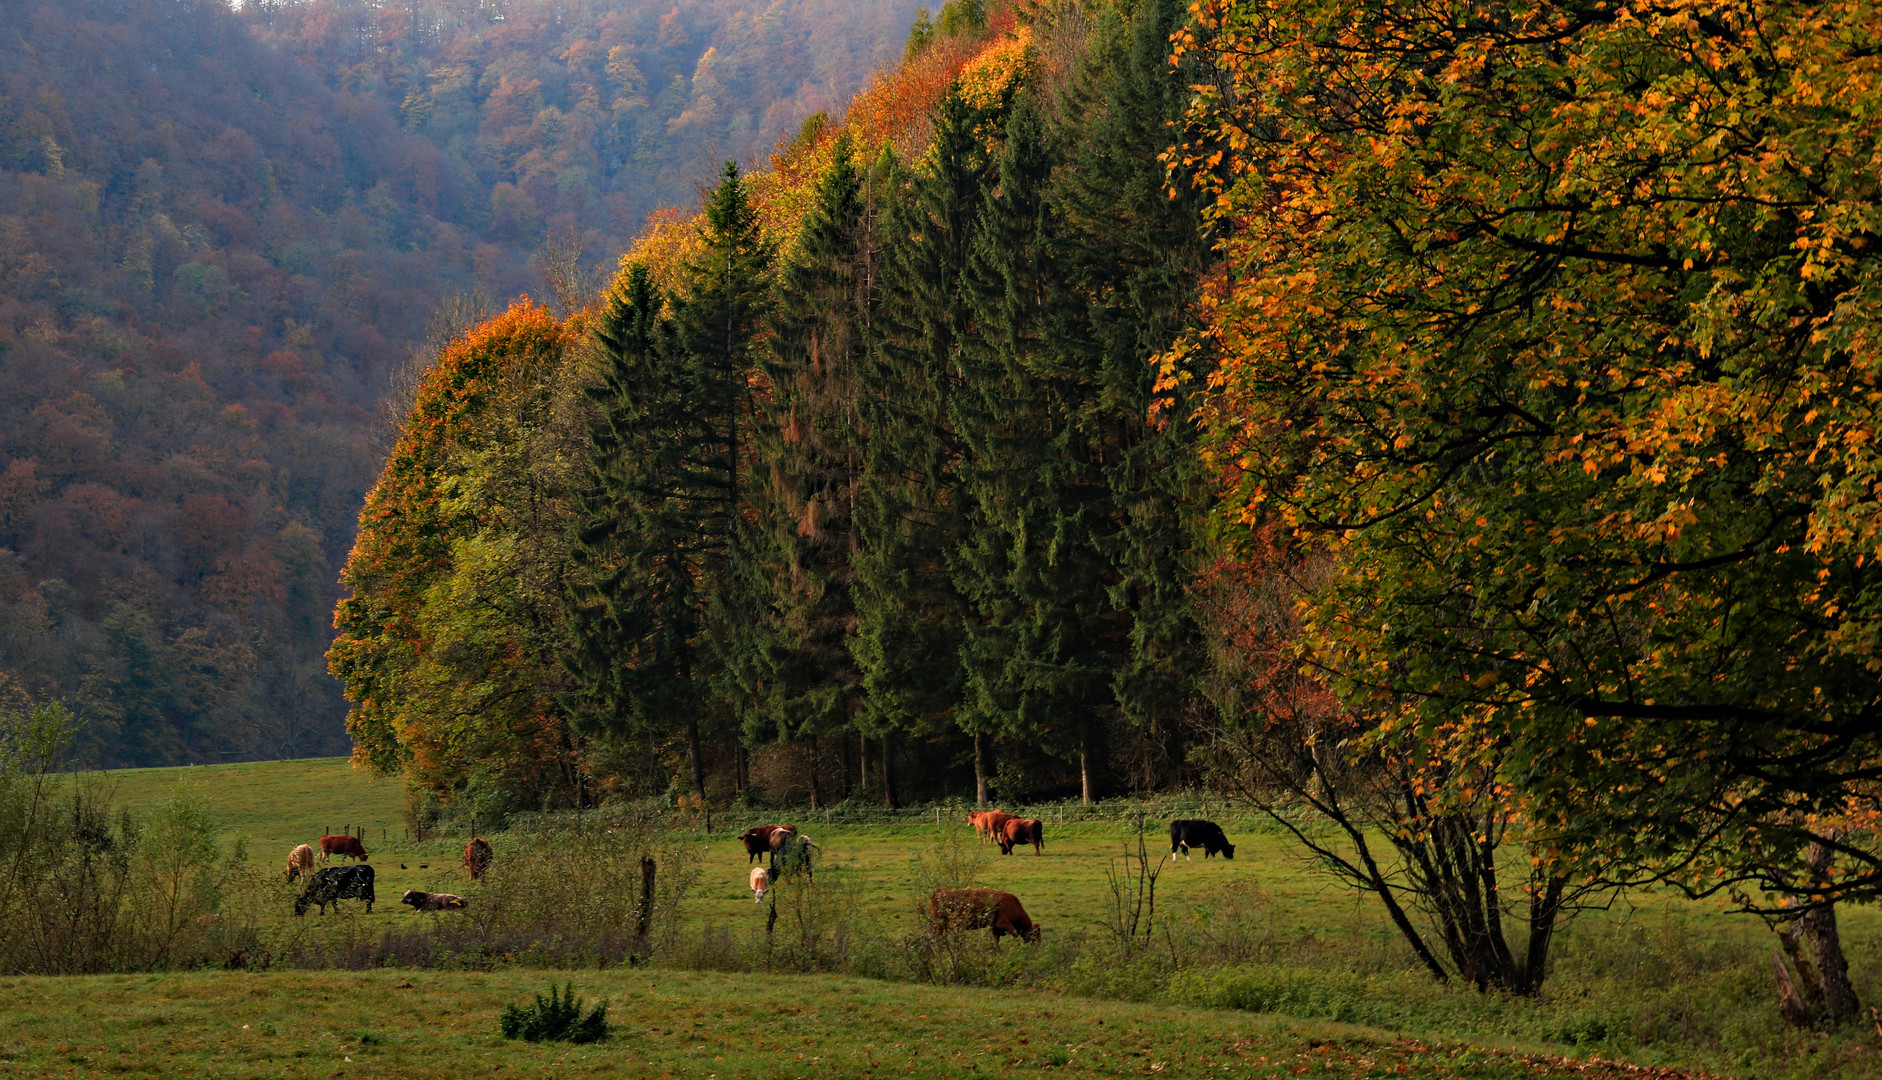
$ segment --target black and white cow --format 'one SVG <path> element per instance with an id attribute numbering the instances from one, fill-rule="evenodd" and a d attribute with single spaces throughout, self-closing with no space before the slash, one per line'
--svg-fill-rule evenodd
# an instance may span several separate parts
<path id="1" fill-rule="evenodd" d="M 295 901 L 295 915 L 303 915 L 307 906 L 318 905 L 322 915 L 328 902 L 336 905 L 340 899 L 360 899 L 365 901 L 367 912 L 371 911 L 375 899 L 373 866 L 365 864 L 322 868 L 315 872 L 305 890 Z"/>
<path id="2" fill-rule="evenodd" d="M 1232 860 L 1234 856 L 1234 845 L 1228 842 L 1221 828 L 1213 822 L 1197 819 L 1181 819 L 1170 823 L 1171 854 L 1173 858 L 1181 850 L 1186 861 L 1190 859 L 1189 850 L 1201 846 L 1205 851 L 1205 858 L 1219 853 Z"/>

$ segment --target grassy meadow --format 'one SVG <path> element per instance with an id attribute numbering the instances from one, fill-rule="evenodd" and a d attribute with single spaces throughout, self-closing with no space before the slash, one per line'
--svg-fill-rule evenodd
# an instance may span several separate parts
<path id="1" fill-rule="evenodd" d="M 1637 893 L 1579 917 L 1559 936 L 1550 982 L 1539 999 L 1512 999 L 1432 982 L 1374 905 L 1318 875 L 1269 825 L 1213 808 L 1237 846 L 1237 857 L 1164 863 L 1155 889 L 1156 923 L 1146 945 L 1126 957 L 1111 929 L 1114 875 L 1136 834 L 1121 806 L 1106 819 L 1057 824 L 1048 808 L 1044 852 L 1000 856 L 955 814 L 891 824 L 828 824 L 811 812 L 716 817 L 713 830 L 675 829 L 664 840 L 696 869 L 653 970 L 576 971 L 567 976 L 588 996 L 614 999 L 624 1035 L 600 1049 L 503 1046 L 493 1019 L 501 1004 L 547 985 L 549 974 L 506 962 L 488 971 L 286 972 L 10 980 L 0 992 L 0 1072 L 77 1056 L 99 1069 L 279 1075 L 294 1053 L 353 1046 L 355 1064 L 399 1076 L 565 1068 L 602 1075 L 754 1075 L 816 1056 L 820 1070 L 860 1076 L 870 1065 L 916 1075 L 957 1075 L 1043 1066 L 1057 1053 L 1097 1075 L 1162 1068 L 1171 1075 L 1264 1075 L 1307 1067 L 1311 1074 L 1497 1076 L 1517 1058 L 1481 1058 L 1473 1066 L 1377 1035 L 1449 1045 L 1459 1040 L 1517 1055 L 1574 1056 L 1747 1077 L 1882 1077 L 1882 1038 L 1872 1031 L 1796 1032 L 1778 1021 L 1768 966 L 1773 937 L 1759 922 L 1658 893 Z M 292 844 L 314 840 L 323 825 L 366 824 L 380 901 L 374 913 L 292 919 L 293 886 L 271 884 L 266 914 L 305 940 L 359 941 L 473 914 L 422 915 L 396 903 L 406 887 L 491 897 L 458 866 L 462 834 L 412 843 L 400 823 L 401 790 L 335 759 L 109 773 L 118 801 L 145 810 L 186 789 L 209 804 L 229 838 L 246 836 L 251 860 L 272 871 Z M 847 978 L 841 974 L 892 973 L 922 939 L 919 906 L 939 863 L 1019 896 L 1046 934 L 1039 948 L 986 950 L 977 972 L 1003 989 L 951 989 Z M 798 970 L 840 973 L 792 977 L 764 934 L 769 907 L 753 904 L 738 829 L 767 820 L 794 821 L 822 850 L 814 913 L 827 939 L 848 942 L 840 962 L 795 960 Z M 1840 913 L 1853 976 L 1866 1004 L 1882 1001 L 1882 921 L 1871 908 Z M 215 997 L 257 1002 L 249 1031 L 211 1039 Z M 103 1041 L 36 1033 L 77 1028 L 88 1000 L 115 1001 Z M 797 1042 L 740 1043 L 746 1015 L 781 1018 Z M 1149 818 L 1146 840 L 1153 862 L 1168 847 L 1164 814 Z M 524 836 L 491 834 L 499 871 Z M 697 1019 L 708 1051 L 690 1049 L 683 1038 Z M 1084 1032 L 1040 1047 L 1045 1015 L 1051 1032 Z M 22 1027 L 13 1018 L 17 1001 L 42 1021 Z M 887 1019 L 832 1020 L 879 1006 Z M 293 1039 L 249 1035 L 270 1024 Z M 811 1040 L 799 1007 L 820 1018 Z M 291 1030 L 297 1008 L 319 1019 Z M 441 1019 L 425 1025 L 409 1002 Z"/>

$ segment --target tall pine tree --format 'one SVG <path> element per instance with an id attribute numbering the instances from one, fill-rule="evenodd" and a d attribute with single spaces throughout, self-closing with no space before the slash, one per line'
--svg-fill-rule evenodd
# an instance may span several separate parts
<path id="1" fill-rule="evenodd" d="M 569 704 L 585 724 L 619 736 L 635 731 L 685 733 L 692 792 L 704 794 L 703 727 L 725 710 L 711 693 L 742 619 L 734 569 L 747 542 L 740 493 L 753 344 L 766 311 L 770 257 L 737 167 L 729 162 L 703 214 L 701 255 L 686 267 L 683 295 L 663 298 L 645 267 L 636 266 L 608 301 L 594 332 L 601 359 L 600 383 L 589 392 L 600 412 L 590 430 L 588 478 L 576 493 L 582 521 L 574 536 L 576 574 L 570 584 L 568 664 L 579 685 Z"/>
<path id="2" fill-rule="evenodd" d="M 955 587 L 948 557 L 961 544 L 971 516 L 957 474 L 963 448 L 950 420 L 950 402 L 959 385 L 958 343 L 969 331 L 971 312 L 961 284 L 990 166 L 982 127 L 989 118 L 954 92 L 939 107 L 930 152 L 909 171 L 889 165 L 882 170 L 890 196 L 876 341 L 862 370 L 863 419 L 869 442 L 856 516 L 862 547 L 855 562 L 858 585 L 855 654 L 865 689 L 865 724 L 884 735 L 937 733 L 954 724 L 962 690 L 960 648 L 971 609 Z M 885 800 L 896 798 L 885 766 Z"/>
<path id="3" fill-rule="evenodd" d="M 751 489 L 755 521 L 749 564 L 760 604 L 739 674 L 747 705 L 744 728 L 747 738 L 807 742 L 812 754 L 810 791 L 813 808 L 823 800 L 817 766 L 822 739 L 845 737 L 861 710 L 861 675 L 849 648 L 856 623 L 853 559 L 861 543 L 855 516 L 864 452 L 858 396 L 860 370 L 868 354 L 875 285 L 873 238 L 863 182 L 847 135 L 838 138 L 833 162 L 822 178 L 794 247 L 782 261 L 777 277 L 767 352 L 760 364 L 768 389 L 755 432 L 756 455 L 764 464 Z"/>

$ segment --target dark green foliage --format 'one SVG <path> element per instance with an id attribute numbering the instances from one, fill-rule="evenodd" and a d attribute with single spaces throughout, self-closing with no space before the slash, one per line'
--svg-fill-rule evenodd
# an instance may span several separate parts
<path id="1" fill-rule="evenodd" d="M 928 734 L 950 726 L 963 689 L 958 655 L 970 609 L 955 587 L 948 560 L 966 536 L 972 514 L 958 476 L 962 447 L 949 412 L 961 380 L 957 353 L 972 315 L 961 283 L 991 164 L 979 128 L 986 117 L 953 93 L 939 109 L 933 146 L 919 169 L 903 170 L 890 161 L 881 170 L 891 198 L 876 344 L 862 370 L 861 410 L 870 445 L 860 485 L 856 524 L 863 544 L 855 563 L 859 585 L 855 650 L 867 695 L 865 721 L 874 729 Z"/>
<path id="2" fill-rule="evenodd" d="M 588 476 L 575 493 L 581 520 L 574 537 L 576 572 L 568 590 L 570 637 L 566 661 L 579 683 L 569 702 L 584 727 L 618 736 L 641 731 L 685 731 L 693 791 L 704 792 L 700 726 L 715 714 L 702 690 L 718 679 L 725 649 L 744 622 L 733 574 L 745 528 L 740 512 L 741 428 L 747 425 L 752 339 L 766 312 L 770 249 L 762 239 L 737 167 L 729 162 L 705 214 L 706 255 L 686 269 L 691 288 L 682 298 L 663 298 L 644 266 L 632 269 L 624 288 L 609 298 L 593 332 L 600 358 L 599 383 L 588 392 L 600 411 L 590 430 Z"/>
<path id="3" fill-rule="evenodd" d="M 784 259 L 778 275 L 767 353 L 760 364 L 769 390 L 755 427 L 754 450 L 765 468 L 749 494 L 755 522 L 744 562 L 756 604 L 744 648 L 732 655 L 745 704 L 744 731 L 748 739 L 812 740 L 844 731 L 860 710 L 860 675 L 849 648 L 856 623 L 852 561 L 861 544 L 854 517 L 865 446 L 859 425 L 858 378 L 868 350 L 874 295 L 874 246 L 871 214 L 846 136 L 839 140 L 835 163 L 823 179 L 795 249 Z M 814 805 L 821 795 L 813 772 L 811 790 Z"/>
<path id="4" fill-rule="evenodd" d="M 500 1029 L 505 1037 L 529 1042 L 560 1041 L 583 1044 L 601 1041 L 609 1036 L 612 1028 L 606 1017 L 607 1003 L 597 1004 L 586 1016 L 582 1015 L 584 1001 L 572 993 L 572 982 L 559 991 L 551 984 L 547 998 L 537 993 L 533 1006 L 507 1005 L 500 1018 Z"/>

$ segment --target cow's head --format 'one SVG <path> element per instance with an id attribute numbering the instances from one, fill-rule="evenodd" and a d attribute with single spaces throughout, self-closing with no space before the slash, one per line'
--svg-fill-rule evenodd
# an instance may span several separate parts
<path id="1" fill-rule="evenodd" d="M 1035 923 L 1030 928 L 1021 934 L 1022 940 L 1030 944 L 1036 944 L 1040 942 L 1042 935 L 1042 925 Z"/>
<path id="2" fill-rule="evenodd" d="M 1232 860 L 1234 857 L 1235 845 L 1225 842 L 1222 846 L 1222 853 L 1225 859 Z"/>

